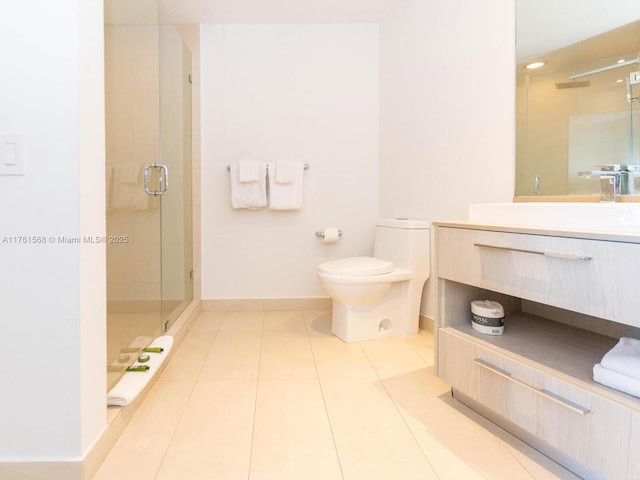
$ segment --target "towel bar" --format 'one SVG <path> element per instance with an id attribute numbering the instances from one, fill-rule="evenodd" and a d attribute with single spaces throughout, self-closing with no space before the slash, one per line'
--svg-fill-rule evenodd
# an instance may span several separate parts
<path id="1" fill-rule="evenodd" d="M 305 163 L 303 166 L 304 170 L 308 170 L 309 168 L 309 164 Z M 230 171 L 231 166 L 229 165 L 226 166 L 227 171 Z M 268 167 L 267 165 L 267 169 L 268 171 Z"/>

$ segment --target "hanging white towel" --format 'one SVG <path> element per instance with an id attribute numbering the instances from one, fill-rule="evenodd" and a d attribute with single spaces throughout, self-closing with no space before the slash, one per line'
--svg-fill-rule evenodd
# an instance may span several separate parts
<path id="1" fill-rule="evenodd" d="M 240 161 L 238 164 L 239 178 L 239 182 L 243 183 L 254 182 L 258 182 L 260 179 L 260 166 L 259 162 L 255 161 Z"/>
<path id="2" fill-rule="evenodd" d="M 296 179 L 296 175 L 298 166 L 297 162 L 289 161 L 284 161 L 280 160 L 276 162 L 275 169 L 275 179 L 276 183 L 283 184 L 288 184 L 293 183 Z"/>
<path id="3" fill-rule="evenodd" d="M 640 340 L 634 338 L 622 337 L 616 345 L 608 352 L 604 355 L 601 361 L 602 367 L 606 368 L 640 380 Z"/>
<path id="4" fill-rule="evenodd" d="M 230 166 L 231 205 L 235 209 L 243 209 L 258 210 L 267 206 L 266 169 L 266 164 L 262 163 L 258 163 L 258 180 L 251 182 L 241 182 L 239 175 L 239 163 L 232 163 Z"/>
<path id="5" fill-rule="evenodd" d="M 288 183 L 278 183 L 276 180 L 277 175 L 276 164 L 272 163 L 268 164 L 269 172 L 269 208 L 272 210 L 297 210 L 302 208 L 303 200 L 304 163 L 294 162 L 293 168 L 294 170 L 294 177 L 292 182 Z"/>
<path id="6" fill-rule="evenodd" d="M 601 364 L 596 364 L 593 368 L 593 375 L 594 381 L 623 392 L 640 398 L 640 379 L 634 378 L 615 371 L 604 368 Z"/>
<path id="7" fill-rule="evenodd" d="M 143 167 L 140 165 L 119 165 L 114 167 L 113 178 L 111 208 L 119 210 L 126 210 L 130 211 L 137 210 L 147 210 L 150 206 L 150 196 L 145 192 L 142 180 L 142 175 Z"/>

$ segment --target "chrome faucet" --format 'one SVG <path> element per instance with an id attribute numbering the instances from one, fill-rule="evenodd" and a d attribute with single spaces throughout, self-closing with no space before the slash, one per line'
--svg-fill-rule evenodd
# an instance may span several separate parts
<path id="1" fill-rule="evenodd" d="M 593 177 L 600 177 L 601 197 L 601 202 L 615 202 L 615 198 L 625 192 L 626 181 L 628 172 L 625 170 L 621 170 L 620 165 L 614 164 L 610 164 L 606 165 L 599 165 L 600 170 L 596 170 L 579 172 L 577 176 L 583 176 L 588 178 Z"/>

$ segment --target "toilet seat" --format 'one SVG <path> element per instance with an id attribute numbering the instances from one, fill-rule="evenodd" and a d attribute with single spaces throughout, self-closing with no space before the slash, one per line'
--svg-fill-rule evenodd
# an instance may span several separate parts
<path id="1" fill-rule="evenodd" d="M 318 266 L 318 272 L 323 274 L 353 277 L 357 277 L 381 275 L 391 273 L 394 269 L 394 263 L 389 261 L 370 257 L 351 257 L 325 262 Z"/>

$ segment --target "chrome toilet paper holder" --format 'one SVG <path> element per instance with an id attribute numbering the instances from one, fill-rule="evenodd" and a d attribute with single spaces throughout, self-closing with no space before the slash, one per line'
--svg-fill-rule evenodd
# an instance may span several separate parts
<path id="1" fill-rule="evenodd" d="M 315 236 L 319 238 L 324 238 L 325 236 L 325 234 L 323 230 L 321 230 L 315 232 Z M 342 235 L 342 230 L 338 230 L 338 236 L 341 237 Z"/>

